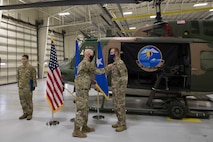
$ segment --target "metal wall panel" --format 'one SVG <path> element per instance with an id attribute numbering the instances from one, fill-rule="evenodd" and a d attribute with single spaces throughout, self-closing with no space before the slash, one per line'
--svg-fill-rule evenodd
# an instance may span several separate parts
<path id="1" fill-rule="evenodd" d="M 21 65 L 21 58 L 23 54 L 28 54 L 29 56 L 29 61 L 37 70 L 38 64 L 37 66 L 38 61 L 37 48 L 37 35 L 36 28 L 29 25 L 18 23 L 14 21 L 9 21 L 5 19 L 2 19 L 0 29 L 0 56 L 1 60 L 0 73 L 0 85 L 5 84 L 18 82 L 17 81 L 16 77 L 17 73 L 17 67 Z"/>

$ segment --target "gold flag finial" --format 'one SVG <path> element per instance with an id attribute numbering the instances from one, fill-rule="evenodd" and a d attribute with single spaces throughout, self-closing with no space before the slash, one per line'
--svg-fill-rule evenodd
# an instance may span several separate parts
<path id="1" fill-rule="evenodd" d="M 51 43 L 55 43 L 55 41 L 52 37 L 51 39 Z"/>

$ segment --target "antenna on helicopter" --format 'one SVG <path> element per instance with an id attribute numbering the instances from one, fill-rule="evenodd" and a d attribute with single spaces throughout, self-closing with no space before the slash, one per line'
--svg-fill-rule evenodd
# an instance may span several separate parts
<path id="1" fill-rule="evenodd" d="M 156 21 L 155 23 L 157 23 L 162 22 L 161 11 L 161 1 L 163 0 L 154 0 L 154 2 L 156 9 L 156 19 L 155 17 Z"/>
<path id="2" fill-rule="evenodd" d="M 152 31 L 150 33 L 151 36 L 171 36 L 173 35 L 172 32 L 171 28 L 168 23 L 169 22 L 165 22 L 162 20 L 161 13 L 161 2 L 164 0 L 153 0 L 153 9 L 155 6 L 156 10 L 156 15 L 155 22 L 154 22 Z"/>

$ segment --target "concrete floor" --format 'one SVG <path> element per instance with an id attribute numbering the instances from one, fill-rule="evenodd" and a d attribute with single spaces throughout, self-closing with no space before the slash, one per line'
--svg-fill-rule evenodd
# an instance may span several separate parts
<path id="1" fill-rule="evenodd" d="M 54 120 L 58 120 L 61 124 L 54 126 L 45 125 L 50 121 L 52 116 L 50 108 L 45 98 L 45 80 L 38 80 L 38 86 L 34 92 L 33 100 L 34 102 L 34 110 L 33 119 L 29 121 L 25 120 L 20 120 L 18 119 L 22 112 L 19 101 L 17 84 L 13 84 L 0 86 L 0 141 L 3 142 L 64 142 L 75 142 L 79 141 L 92 142 L 118 142 L 116 141 L 125 142 L 140 142 L 138 141 L 147 142 L 213 142 L 213 118 L 207 119 L 193 119 L 173 120 L 163 116 L 155 116 L 141 115 L 127 114 L 127 120 L 128 130 L 121 132 L 115 132 L 111 125 L 112 123 L 117 122 L 114 113 L 99 113 L 106 118 L 97 120 L 92 117 L 98 114 L 95 112 L 89 112 L 89 126 L 93 127 L 97 130 L 92 133 L 88 133 L 86 139 L 81 139 L 72 137 L 73 126 L 73 122 L 70 122 L 70 119 L 75 117 L 75 106 L 73 103 L 73 98 L 67 90 L 64 91 L 65 106 L 59 111 L 54 114 Z M 74 87 L 66 84 L 66 88 L 72 92 Z M 91 90 L 89 94 L 96 94 L 95 90 Z"/>

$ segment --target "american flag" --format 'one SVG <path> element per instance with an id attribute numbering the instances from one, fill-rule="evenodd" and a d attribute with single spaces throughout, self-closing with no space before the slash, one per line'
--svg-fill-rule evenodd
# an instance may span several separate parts
<path id="1" fill-rule="evenodd" d="M 53 113 L 57 111 L 61 108 L 63 107 L 64 103 L 63 94 L 62 81 L 61 74 L 58 63 L 57 58 L 55 46 L 53 42 L 51 43 L 50 58 L 50 59 L 48 67 L 48 71 L 46 83 L 47 88 L 46 91 L 46 96 L 49 103 L 52 109 L 52 111 Z"/>

